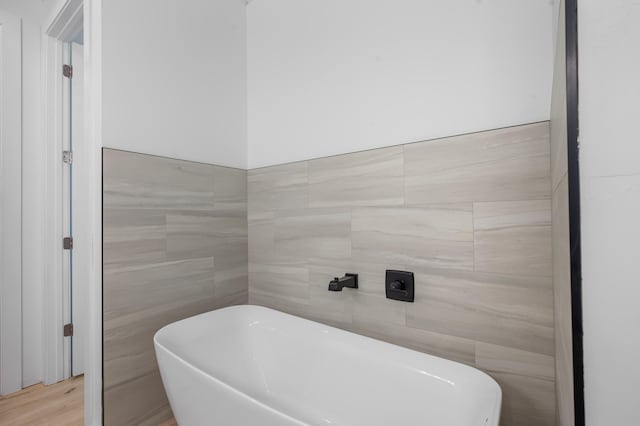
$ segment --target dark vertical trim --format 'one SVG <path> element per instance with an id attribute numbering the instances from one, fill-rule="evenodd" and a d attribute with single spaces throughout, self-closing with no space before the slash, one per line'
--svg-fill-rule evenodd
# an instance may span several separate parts
<path id="1" fill-rule="evenodd" d="M 573 355 L 573 373 L 575 426 L 585 426 L 584 387 L 582 301 L 581 233 L 580 200 L 579 152 L 578 79 L 578 29 L 577 0 L 565 0 L 566 48 L 566 78 L 568 149 L 568 183 L 569 205 L 570 258 Z"/>
<path id="2" fill-rule="evenodd" d="M 101 304 L 102 338 L 101 349 L 102 347 L 101 378 L 102 389 L 101 402 L 101 411 L 102 425 L 104 425 L 105 412 L 104 399 L 104 148 L 101 148 L 101 202 L 101 240 L 102 244 L 101 257 L 101 299 L 102 303 Z"/>

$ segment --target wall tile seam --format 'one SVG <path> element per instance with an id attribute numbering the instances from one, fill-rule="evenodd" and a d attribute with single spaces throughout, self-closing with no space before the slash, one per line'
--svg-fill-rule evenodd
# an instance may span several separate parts
<path id="1" fill-rule="evenodd" d="M 464 275 L 479 275 L 488 278 L 493 277 L 504 280 L 513 279 L 535 280 L 540 279 L 548 280 L 550 282 L 549 286 L 528 286 L 532 287 L 544 289 L 548 288 L 552 289 L 552 276 L 548 275 L 530 274 L 512 274 L 499 272 L 473 271 L 468 269 L 448 268 L 424 267 L 416 273 L 425 275 L 432 274 L 436 275 L 440 274 L 447 275 L 447 273 L 460 273 Z M 299 260 L 305 264 L 304 268 L 308 269 L 313 256 L 300 258 L 302 259 Z M 268 261 L 266 262 L 252 262 L 255 264 L 263 265 L 276 264 L 280 263 L 277 261 Z M 411 268 L 411 264 L 405 267 Z M 350 261 L 354 259 L 346 259 Z M 521 287 L 525 289 L 529 287 Z"/>
<path id="2" fill-rule="evenodd" d="M 476 208 L 476 204 L 475 202 L 471 203 L 472 226 L 472 234 L 473 248 L 472 252 L 473 256 L 473 270 L 474 272 L 478 272 L 477 268 L 476 257 L 476 250 L 477 252 L 476 245 L 476 211 L 475 213 Z"/>
<path id="3" fill-rule="evenodd" d="M 402 201 L 402 206 L 406 207 L 407 205 L 406 188 L 407 181 L 406 166 L 406 145 L 402 145 L 401 153 L 402 167 L 402 178 L 403 192 L 402 197 L 403 203 Z"/>
<path id="4" fill-rule="evenodd" d="M 497 200 L 466 200 L 447 202 L 440 202 L 428 203 L 422 202 L 413 204 L 393 205 L 368 204 L 354 205 L 342 205 L 318 207 L 304 207 L 277 209 L 272 208 L 262 209 L 258 209 L 259 212 L 272 213 L 294 212 L 304 210 L 322 210 L 345 209 L 423 209 L 461 205 L 489 204 L 510 203 L 520 203 L 545 201 L 552 202 L 552 196 L 545 195 L 544 197 L 538 198 L 508 198 Z"/>

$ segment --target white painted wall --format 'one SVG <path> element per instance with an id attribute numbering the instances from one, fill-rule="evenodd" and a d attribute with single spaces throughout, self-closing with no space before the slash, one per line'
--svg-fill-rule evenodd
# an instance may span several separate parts
<path id="1" fill-rule="evenodd" d="M 244 0 L 191 0 L 187 3 L 167 0 L 109 0 L 102 3 L 103 54 L 102 58 L 103 116 L 103 144 L 107 147 L 234 167 L 246 168 L 247 160 L 246 129 L 246 25 Z"/>
<path id="2" fill-rule="evenodd" d="M 636 0 L 580 0 L 578 5 L 579 21 L 580 158 L 581 164 L 584 333 L 585 395 L 587 426 L 613 425 L 620 426 L 635 426 L 640 424 L 640 393 L 637 388 L 640 381 L 640 311 L 640 281 L 638 277 L 640 226 L 640 150 L 637 122 L 640 111 L 638 104 L 640 97 L 640 50 L 637 45 L 640 38 L 640 3 Z"/>
<path id="3" fill-rule="evenodd" d="M 41 48 L 41 29 L 39 24 L 24 19 L 22 28 L 23 58 L 23 132 L 22 155 L 22 193 L 23 201 L 22 208 L 23 218 L 22 241 L 22 274 L 23 298 L 22 309 L 23 331 L 23 387 L 30 386 L 43 380 L 43 286 L 45 285 L 44 266 L 43 209 L 45 209 L 44 179 L 45 161 L 45 150 L 43 146 L 42 125 Z"/>
<path id="4" fill-rule="evenodd" d="M 22 139 L 21 112 L 22 108 L 21 47 L 21 23 L 20 18 L 0 9 L 0 395 L 5 395 L 20 389 L 22 382 L 22 326 L 21 309 L 22 299 L 21 240 L 22 218 L 21 210 L 22 198 L 20 181 L 21 171 L 21 143 Z"/>
<path id="5" fill-rule="evenodd" d="M 64 0 L 0 0 L 0 9 L 4 10 L 18 16 L 27 21 L 33 23 L 41 23 L 47 16 L 54 4 Z"/>
<path id="6" fill-rule="evenodd" d="M 560 14 L 561 13 L 560 0 L 549 0 L 552 5 L 551 11 L 552 17 L 551 15 L 552 23 L 552 46 L 554 58 L 556 57 L 555 54 L 557 47 L 557 43 L 559 24 L 558 26 Z"/>
<path id="7" fill-rule="evenodd" d="M 21 49 L 22 53 L 20 74 L 22 85 L 22 96 L 21 125 L 22 133 L 21 146 L 16 147 L 22 155 L 21 168 L 21 182 L 14 183 L 21 191 L 22 226 L 21 231 L 22 247 L 21 254 L 22 288 L 21 316 L 22 324 L 22 363 L 21 368 L 22 384 L 23 388 L 39 382 L 43 379 L 43 302 L 42 291 L 44 283 L 43 224 L 44 195 L 43 188 L 44 152 L 41 121 L 42 116 L 41 55 L 41 21 L 48 12 L 48 3 L 40 0 L 0 0 L 0 9 L 8 12 L 20 19 L 21 29 Z"/>
<path id="8" fill-rule="evenodd" d="M 247 5 L 249 168 L 256 167 L 416 141 L 549 119 L 553 51 L 552 34 L 553 0 L 351 0 L 254 0 Z"/>

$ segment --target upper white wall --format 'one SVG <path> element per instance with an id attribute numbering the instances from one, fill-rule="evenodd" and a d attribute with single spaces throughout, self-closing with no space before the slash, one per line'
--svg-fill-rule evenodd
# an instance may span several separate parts
<path id="1" fill-rule="evenodd" d="M 191 0 L 187 3 L 173 0 L 110 0 L 102 2 L 103 58 L 102 80 L 103 100 L 103 145 L 107 147 L 234 167 L 246 168 L 247 160 L 246 129 L 246 25 L 244 0 Z"/>
<path id="2" fill-rule="evenodd" d="M 584 366 L 586 426 L 614 425 L 625 426 L 640 426 L 640 393 L 637 388 L 640 377 L 640 341 L 638 328 L 640 324 L 640 287 L 638 278 L 640 225 L 640 148 L 637 125 L 640 94 L 640 50 L 637 45 L 640 38 L 640 3 L 636 0 L 578 0 L 579 58 L 581 211 L 583 287 Z"/>
<path id="3" fill-rule="evenodd" d="M 351 0 L 253 0 L 247 7 L 249 168 L 416 141 L 549 119 L 553 49 L 552 36 L 553 0 Z"/>
<path id="4" fill-rule="evenodd" d="M 55 4 L 63 0 L 0 0 L 0 9 L 11 13 L 30 23 L 42 24 L 48 16 Z"/>

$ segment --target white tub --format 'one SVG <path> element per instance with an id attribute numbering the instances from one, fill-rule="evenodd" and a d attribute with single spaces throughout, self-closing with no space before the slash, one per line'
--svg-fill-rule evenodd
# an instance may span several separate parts
<path id="1" fill-rule="evenodd" d="M 496 382 L 484 373 L 471 367 L 383 342 L 262 307 L 246 305 L 217 310 L 168 325 L 157 332 L 154 341 L 162 379 L 179 426 L 216 425 L 268 426 L 273 425 L 321 425 L 380 426 L 405 425 L 453 426 L 498 426 L 502 392 Z"/>

